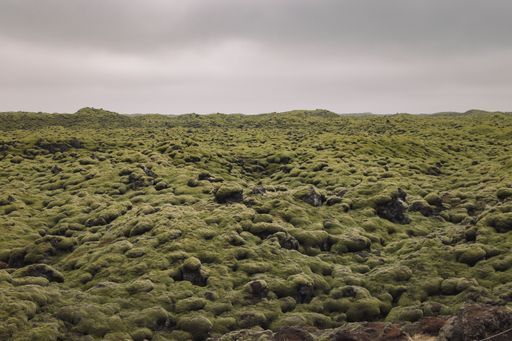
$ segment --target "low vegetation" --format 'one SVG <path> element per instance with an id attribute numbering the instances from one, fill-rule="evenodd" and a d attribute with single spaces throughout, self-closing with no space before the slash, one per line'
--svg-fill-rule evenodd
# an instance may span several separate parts
<path id="1" fill-rule="evenodd" d="M 324 110 L 287 112 L 250 116 L 235 115 L 127 116 L 87 107 L 74 114 L 0 113 L 0 339 L 26 340 L 126 340 L 203 340 L 246 328 L 259 327 L 275 331 L 288 326 L 309 326 L 321 329 L 335 328 L 350 322 L 372 321 L 413 322 L 428 316 L 453 314 L 465 303 L 510 305 L 512 294 L 512 114 L 471 111 L 463 114 L 407 115 L 338 115 Z"/>

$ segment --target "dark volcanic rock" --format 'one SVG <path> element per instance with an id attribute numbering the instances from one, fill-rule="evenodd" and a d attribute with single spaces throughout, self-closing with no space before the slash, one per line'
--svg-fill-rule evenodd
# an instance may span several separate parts
<path id="1" fill-rule="evenodd" d="M 182 280 L 191 282 L 191 283 L 195 285 L 202 286 L 206 285 L 206 282 L 207 278 L 202 274 L 200 270 L 190 271 L 183 269 L 181 270 Z"/>
<path id="2" fill-rule="evenodd" d="M 297 239 L 288 233 L 284 232 L 278 232 L 273 235 L 273 236 L 277 237 L 280 245 L 283 248 L 291 250 L 298 250 L 299 248 L 299 243 Z"/>
<path id="3" fill-rule="evenodd" d="M 253 329 L 244 329 L 229 333 L 217 338 L 212 338 L 209 340 L 254 340 L 291 341 L 314 340 L 318 339 L 335 341 L 401 341 L 418 340 L 431 341 L 435 340 L 446 341 L 486 340 L 508 341 L 512 339 L 512 311 L 505 307 L 480 305 L 475 305 L 462 308 L 455 316 L 429 316 L 412 323 L 369 322 L 353 323 L 348 323 L 333 329 L 320 329 L 313 327 L 299 326 L 279 328 L 275 333 L 269 330 Z"/>
<path id="4" fill-rule="evenodd" d="M 53 153 L 60 152 L 65 152 L 69 150 L 70 149 L 74 148 L 76 149 L 83 148 L 83 143 L 75 138 L 74 138 L 67 141 L 61 142 L 48 142 L 42 139 L 38 140 L 35 145 L 39 148 L 44 149 L 53 154 Z"/>
<path id="5" fill-rule="evenodd" d="M 216 178 L 209 173 L 207 172 L 202 172 L 199 174 L 197 179 L 200 181 L 206 181 L 214 183 L 218 182 L 222 182 L 225 181 L 221 178 Z"/>
<path id="6" fill-rule="evenodd" d="M 243 200 L 243 190 L 241 187 L 234 185 L 222 185 L 214 192 L 215 200 L 219 203 L 242 202 Z"/>
<path id="7" fill-rule="evenodd" d="M 177 280 L 188 281 L 195 285 L 201 286 L 205 286 L 207 281 L 207 276 L 205 272 L 201 268 L 202 264 L 201 264 L 200 260 L 194 257 L 189 257 L 184 263 L 179 272 Z"/>
<path id="8" fill-rule="evenodd" d="M 157 176 L 152 170 L 144 165 L 141 165 L 141 168 L 147 176 L 152 177 L 153 177 L 153 178 Z"/>
<path id="9" fill-rule="evenodd" d="M 283 327 L 276 332 L 274 336 L 274 341 L 314 341 L 314 336 L 307 331 L 303 329 L 296 327 Z"/>
<path id="10" fill-rule="evenodd" d="M 321 193 L 320 193 L 316 187 L 312 186 L 308 186 L 303 188 L 302 188 L 295 193 L 294 196 L 298 199 L 303 201 L 313 206 L 318 207 L 316 206 L 321 206 L 322 204 L 325 200 L 325 196 Z"/>
<path id="11" fill-rule="evenodd" d="M 260 299 L 265 297 L 267 296 L 269 291 L 267 283 L 263 280 L 254 280 L 248 283 L 247 284 L 247 289 L 249 293 L 250 293 L 252 297 Z"/>
<path id="12" fill-rule="evenodd" d="M 402 224 L 406 224 L 410 222 L 410 218 L 406 214 L 408 207 L 406 202 L 406 198 L 407 194 L 403 190 L 399 188 L 388 198 L 385 201 L 376 203 L 375 209 L 378 216 L 393 222 Z"/>
<path id="13" fill-rule="evenodd" d="M 503 341 L 512 339 L 512 312 L 509 308 L 503 307 L 490 306 L 472 305 L 460 310 L 456 315 L 449 319 L 440 332 L 438 338 L 441 341 L 483 340 L 488 338 L 494 341 Z"/>
<path id="14" fill-rule="evenodd" d="M 266 192 L 266 190 L 264 186 L 262 185 L 256 185 L 251 191 L 252 194 L 257 195 L 264 195 Z"/>
<path id="15" fill-rule="evenodd" d="M 16 200 L 13 196 L 9 195 L 7 197 L 0 199 L 0 206 L 2 206 L 10 204 L 16 201 Z"/>
<path id="16" fill-rule="evenodd" d="M 58 167 L 60 166 L 55 165 L 51 168 L 51 172 L 54 174 L 60 174 L 58 173 L 62 172 L 62 168 Z"/>
<path id="17" fill-rule="evenodd" d="M 307 303 L 311 302 L 311 301 L 314 296 L 314 291 L 313 287 L 305 284 L 300 284 L 297 289 L 297 294 L 296 296 L 297 302 L 302 303 Z"/>

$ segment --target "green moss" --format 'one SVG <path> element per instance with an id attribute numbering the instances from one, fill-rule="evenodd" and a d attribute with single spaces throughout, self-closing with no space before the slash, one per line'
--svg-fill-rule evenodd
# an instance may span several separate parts
<path id="1" fill-rule="evenodd" d="M 257 329 L 291 326 L 326 329 L 351 321 L 415 320 L 421 316 L 453 313 L 464 303 L 506 302 L 511 293 L 509 217 L 512 213 L 510 161 L 512 116 L 502 113 L 366 116 L 341 116 L 319 110 L 248 116 L 239 115 L 127 116 L 89 108 L 72 115 L 17 113 L 0 113 L 0 223 L 0 339 L 139 339 L 202 340 L 249 326 L 249 335 L 260 335 Z M 393 216 L 401 212 L 410 224 Z"/>
<path id="2" fill-rule="evenodd" d="M 134 341 L 141 341 L 148 340 L 152 339 L 153 335 L 153 333 L 150 329 L 146 328 L 139 328 L 131 333 L 131 337 L 132 337 Z"/>
<path id="3" fill-rule="evenodd" d="M 208 303 L 205 309 L 212 312 L 213 314 L 217 315 L 221 315 L 224 313 L 231 311 L 233 307 L 231 303 L 216 302 L 212 302 Z"/>
<path id="4" fill-rule="evenodd" d="M 166 310 L 161 307 L 153 307 L 144 309 L 138 313 L 132 319 L 132 323 L 139 327 L 148 329 L 153 330 L 158 330 L 163 328 L 170 324 L 170 315 Z"/>
<path id="5" fill-rule="evenodd" d="M 273 221 L 273 216 L 269 214 L 256 214 L 255 216 L 254 214 L 253 221 L 255 223 L 272 223 Z"/>
<path id="6" fill-rule="evenodd" d="M 423 290 L 425 291 L 427 295 L 436 295 L 440 293 L 441 289 L 441 284 L 443 280 L 440 278 L 430 278 L 423 281 L 422 286 Z"/>
<path id="7" fill-rule="evenodd" d="M 450 279 L 446 279 L 441 282 L 441 293 L 444 295 L 455 295 L 465 290 L 471 286 L 472 285 L 471 281 L 468 280 L 464 278 L 448 278 Z"/>
<path id="8" fill-rule="evenodd" d="M 215 199 L 218 203 L 237 202 L 242 201 L 243 197 L 243 189 L 239 185 L 233 184 L 227 184 L 227 183 L 220 186 L 215 192 Z"/>
<path id="9" fill-rule="evenodd" d="M 436 193 L 428 193 L 424 198 L 427 203 L 434 206 L 438 206 L 442 205 L 442 200 L 440 196 Z"/>
<path id="10" fill-rule="evenodd" d="M 183 268 L 189 271 L 194 271 L 199 270 L 201 266 L 201 262 L 198 258 L 194 257 L 188 257 L 184 262 L 182 266 L 183 266 Z"/>
<path id="11" fill-rule="evenodd" d="M 278 330 L 285 327 L 295 327 L 306 326 L 310 325 L 309 322 L 306 317 L 300 314 L 285 314 L 277 319 L 276 321 L 272 322 L 271 329 L 274 330 Z"/>
<path id="12" fill-rule="evenodd" d="M 394 307 L 389 313 L 386 318 L 386 321 L 395 322 L 402 322 L 406 321 L 413 322 L 420 320 L 423 316 L 423 310 L 418 308 L 410 307 Z"/>
<path id="13" fill-rule="evenodd" d="M 237 327 L 237 321 L 235 318 L 231 317 L 219 317 L 221 318 L 216 318 L 213 323 L 212 333 L 224 334 L 228 333 L 228 332 L 236 329 Z"/>
<path id="14" fill-rule="evenodd" d="M 485 259 L 485 258 L 487 254 L 485 250 L 481 247 L 476 245 L 471 245 L 473 246 L 466 247 L 458 252 L 457 259 L 459 262 L 467 264 L 470 266 L 474 266 L 475 264 L 481 260 Z"/>
<path id="15" fill-rule="evenodd" d="M 271 269 L 271 265 L 265 262 L 244 261 L 238 263 L 238 269 L 250 275 L 256 274 L 259 273 L 264 273 L 270 270 Z"/>
<path id="16" fill-rule="evenodd" d="M 56 251 L 52 244 L 48 242 L 43 242 L 30 247 L 27 251 L 23 262 L 26 264 L 30 264 L 42 262 L 47 258 L 53 255 L 55 255 Z"/>
<path id="17" fill-rule="evenodd" d="M 48 341 L 52 341 L 61 340 L 64 336 L 58 323 L 54 322 L 48 322 L 50 323 L 37 324 L 25 332 L 16 336 L 16 339 L 21 340 Z"/>
<path id="18" fill-rule="evenodd" d="M 335 312 L 347 312 L 351 305 L 351 302 L 347 299 L 326 299 L 323 304 L 323 308 L 325 311 L 330 313 Z"/>
<path id="19" fill-rule="evenodd" d="M 500 188 L 496 193 L 497 198 L 500 200 L 504 200 L 508 198 L 512 197 L 512 188 Z"/>
<path id="20" fill-rule="evenodd" d="M 178 321 L 177 327 L 182 330 L 186 331 L 192 335 L 194 339 L 199 340 L 205 339 L 213 328 L 212 322 L 207 318 L 203 316 L 197 315 L 198 316 L 192 316 L 181 317 Z"/>
<path id="21" fill-rule="evenodd" d="M 153 228 L 154 227 L 152 222 L 147 220 L 146 220 L 138 222 L 130 231 L 130 236 L 135 236 L 143 234 L 152 230 Z"/>
<path id="22" fill-rule="evenodd" d="M 262 238 L 265 238 L 270 235 L 284 230 L 282 226 L 273 223 L 259 222 L 260 223 L 251 224 L 247 227 L 248 231 L 255 235 L 256 235 Z"/>
<path id="23" fill-rule="evenodd" d="M 236 317 L 239 327 L 244 328 L 250 328 L 258 326 L 265 328 L 268 326 L 268 322 L 267 318 L 263 312 L 251 310 L 247 310 L 241 312 L 236 315 Z"/>
<path id="24" fill-rule="evenodd" d="M 126 289 L 130 294 L 132 294 L 144 292 L 149 292 L 153 290 L 155 286 L 153 282 L 151 280 L 147 279 L 138 279 L 129 284 Z"/>
<path id="25" fill-rule="evenodd" d="M 377 299 L 371 298 L 366 298 L 364 299 L 358 300 L 352 303 L 346 313 L 348 321 L 369 321 L 377 319 L 380 315 L 380 303 Z"/>
<path id="26" fill-rule="evenodd" d="M 38 277 L 26 276 L 28 277 L 24 277 L 14 278 L 12 280 L 12 284 L 16 286 L 30 285 L 47 286 L 48 286 L 50 282 L 47 278 L 43 277 Z"/>
<path id="27" fill-rule="evenodd" d="M 320 248 L 326 250 L 330 247 L 330 238 L 329 234 L 325 231 L 313 231 L 295 230 L 291 230 L 290 232 L 292 236 L 296 238 L 301 246 L 306 247 L 311 247 Z"/>
<path id="28" fill-rule="evenodd" d="M 325 199 L 325 195 L 318 190 L 315 186 L 303 186 L 295 190 L 293 194 L 294 198 L 305 202 L 313 206 L 321 206 Z"/>
<path id="29" fill-rule="evenodd" d="M 372 274 L 381 281 L 390 282 L 404 282 L 409 281 L 413 273 L 409 267 L 405 266 L 392 266 L 394 267 L 382 268 Z"/>
<path id="30" fill-rule="evenodd" d="M 509 213 L 495 214 L 487 217 L 487 224 L 493 227 L 494 227 L 497 232 L 504 233 L 509 231 L 512 230 L 512 212 Z"/>
<path id="31" fill-rule="evenodd" d="M 355 235 L 351 235 L 347 236 L 339 237 L 336 243 L 333 245 L 332 250 L 337 253 L 356 252 L 364 250 L 369 249 L 371 245 L 371 241 L 367 238 L 363 236 Z"/>
<path id="32" fill-rule="evenodd" d="M 48 281 L 59 282 L 61 283 L 64 282 L 64 277 L 62 273 L 50 266 L 45 264 L 34 264 L 22 268 L 14 272 L 13 275 L 15 277 L 27 276 L 42 277 L 46 278 Z"/>
<path id="33" fill-rule="evenodd" d="M 206 306 L 207 302 L 205 299 L 197 297 L 191 297 L 186 299 L 180 300 L 176 303 L 175 307 L 175 311 L 178 313 L 182 313 L 187 312 L 200 310 L 204 308 Z"/>

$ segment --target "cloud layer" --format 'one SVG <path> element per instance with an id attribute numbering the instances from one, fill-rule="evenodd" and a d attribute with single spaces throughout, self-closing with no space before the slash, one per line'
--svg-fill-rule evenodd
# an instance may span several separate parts
<path id="1" fill-rule="evenodd" d="M 238 112 L 251 113 L 277 111 L 298 108 L 325 108 L 338 112 L 432 112 L 444 110 L 465 110 L 475 107 L 492 110 L 511 110 L 512 68 L 512 23 L 509 19 L 512 3 L 507 0 L 389 0 L 385 1 L 363 0 L 218 0 L 214 1 L 114 0 L 3 0 L 0 4 L 0 76 L 0 111 L 17 110 L 72 112 L 83 106 L 96 106 L 127 113 L 142 112 L 178 113 Z"/>

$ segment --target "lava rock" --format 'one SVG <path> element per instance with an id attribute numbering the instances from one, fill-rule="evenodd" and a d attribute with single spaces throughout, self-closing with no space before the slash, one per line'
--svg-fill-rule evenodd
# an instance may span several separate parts
<path id="1" fill-rule="evenodd" d="M 307 331 L 301 328 L 295 327 L 283 327 L 278 330 L 274 335 L 274 341 L 292 341 L 294 340 L 299 341 L 314 341 L 314 336 Z"/>
<path id="2" fill-rule="evenodd" d="M 296 192 L 295 191 L 294 197 L 316 207 L 321 206 L 322 204 L 325 200 L 325 195 L 322 194 L 316 187 L 312 186 L 307 186 L 300 189 Z"/>
<path id="3" fill-rule="evenodd" d="M 408 207 L 406 202 L 406 198 L 407 194 L 401 189 L 399 188 L 389 196 L 384 197 L 380 200 L 375 203 L 376 207 L 375 208 L 376 212 L 379 217 L 383 218 L 395 223 L 406 224 L 410 223 L 410 218 L 406 214 Z"/>
<path id="4" fill-rule="evenodd" d="M 221 178 L 216 178 L 209 173 L 207 172 L 201 172 L 198 176 L 197 180 L 198 179 L 200 181 L 207 181 L 213 183 L 221 182 L 225 181 Z"/>
<path id="5" fill-rule="evenodd" d="M 458 312 L 455 316 L 451 317 L 440 331 L 437 339 L 441 341 L 456 340 L 481 340 L 491 338 L 496 341 L 503 340 L 512 340 L 512 311 L 506 307 L 477 305 L 472 305 L 464 308 Z"/>
<path id="6" fill-rule="evenodd" d="M 243 202 L 243 189 L 237 185 L 222 185 L 214 193 L 215 199 L 218 203 Z"/>
<path id="7" fill-rule="evenodd" d="M 264 186 L 262 185 L 256 185 L 251 191 L 252 194 L 255 195 L 264 195 L 266 192 L 266 190 Z"/>
<path id="8" fill-rule="evenodd" d="M 207 281 L 207 277 L 205 272 L 201 268 L 202 264 L 201 264 L 200 260 L 195 257 L 191 257 L 186 259 L 181 268 L 179 273 L 178 280 L 188 281 L 195 285 L 201 286 L 205 286 Z"/>
<path id="9" fill-rule="evenodd" d="M 248 282 L 246 285 L 246 289 L 249 294 L 254 298 L 258 298 L 259 299 L 263 298 L 267 296 L 269 291 L 267 282 L 263 280 L 255 280 Z"/>
<path id="10" fill-rule="evenodd" d="M 299 248 L 299 243 L 297 239 L 288 233 L 286 232 L 278 232 L 273 235 L 273 236 L 277 237 L 280 245 L 282 248 L 292 250 L 298 250 Z"/>
<path id="11" fill-rule="evenodd" d="M 56 174 L 60 174 L 58 173 L 62 172 L 62 168 L 58 167 L 60 166 L 55 165 L 51 168 L 51 172 L 56 175 Z"/>

